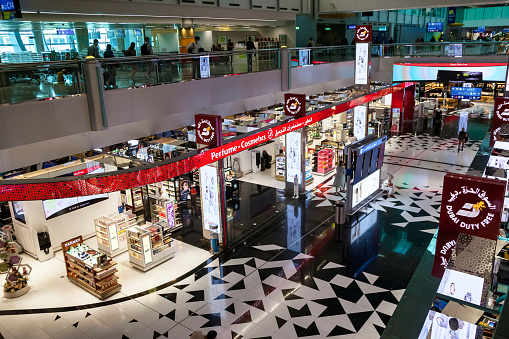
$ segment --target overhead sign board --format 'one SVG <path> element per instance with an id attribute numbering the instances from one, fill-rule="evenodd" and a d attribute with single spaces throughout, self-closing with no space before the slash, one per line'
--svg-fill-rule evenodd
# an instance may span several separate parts
<path id="1" fill-rule="evenodd" d="M 355 41 L 358 42 L 371 42 L 372 38 L 372 25 L 357 25 L 355 31 Z"/>
<path id="2" fill-rule="evenodd" d="M 482 88 L 478 87 L 452 87 L 451 90 L 451 98 L 456 99 L 480 100 L 481 98 L 481 94 Z"/>
<path id="3" fill-rule="evenodd" d="M 219 146 L 222 142 L 222 124 L 221 116 L 213 115 L 199 114 L 195 115 L 196 141 L 199 144 L 214 146 Z"/>
<path id="4" fill-rule="evenodd" d="M 285 93 L 284 100 L 284 109 L 285 115 L 295 117 L 301 117 L 305 116 L 306 112 L 306 94 L 301 94 Z"/>

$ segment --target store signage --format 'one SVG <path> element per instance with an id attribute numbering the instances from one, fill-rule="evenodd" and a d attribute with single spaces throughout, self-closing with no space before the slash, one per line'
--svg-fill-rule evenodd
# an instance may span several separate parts
<path id="1" fill-rule="evenodd" d="M 306 94 L 301 94 L 285 93 L 284 100 L 284 109 L 285 115 L 289 116 L 296 117 L 296 118 L 305 116 L 306 112 Z"/>
<path id="2" fill-rule="evenodd" d="M 369 76 L 369 43 L 356 43 L 356 50 L 355 73 L 355 85 L 367 85 Z"/>
<path id="3" fill-rule="evenodd" d="M 496 97 L 495 100 L 495 106 L 493 118 L 493 123 L 509 123 L 509 98 L 505 97 Z"/>
<path id="4" fill-rule="evenodd" d="M 485 33 L 486 31 L 486 27 L 484 26 L 479 26 L 481 27 L 474 28 L 474 33 Z"/>
<path id="5" fill-rule="evenodd" d="M 146 265 L 152 262 L 152 257 L 150 241 L 150 234 L 147 234 L 141 237 L 142 246 L 144 257 L 145 265 Z"/>
<path id="6" fill-rule="evenodd" d="M 16 9 L 14 2 L 14 0 L 0 0 L 1 11 L 12 11 Z"/>
<path id="7" fill-rule="evenodd" d="M 119 247 L 119 246 L 116 227 L 115 223 L 112 224 L 108 226 L 111 245 L 111 250 L 114 251 L 118 249 Z"/>
<path id="8" fill-rule="evenodd" d="M 359 148 L 358 154 L 361 155 L 373 149 L 386 142 L 387 140 L 387 136 L 385 136 L 383 137 L 378 139 L 374 142 L 365 146 L 363 146 L 360 150 Z"/>
<path id="9" fill-rule="evenodd" d="M 444 178 L 443 191 L 438 234 L 432 276 L 442 277 L 452 252 L 452 248 L 457 238 L 460 233 L 496 240 L 498 236 L 501 216 L 505 193 L 506 183 L 498 180 L 452 173 L 448 173 Z"/>
<path id="10" fill-rule="evenodd" d="M 451 90 L 451 98 L 456 99 L 480 100 L 481 98 L 481 94 L 482 88 L 478 87 L 452 87 Z"/>
<path id="11" fill-rule="evenodd" d="M 441 22 L 435 22 L 433 23 L 428 23 L 427 26 L 427 31 L 430 32 L 439 32 L 443 31 L 443 23 Z"/>
<path id="12" fill-rule="evenodd" d="M 196 131 L 197 143 L 206 145 L 215 146 L 219 146 L 222 142 L 222 124 L 221 116 L 215 115 L 211 115 L 199 114 L 195 116 L 195 125 Z"/>
<path id="13" fill-rule="evenodd" d="M 116 29 L 116 34 L 117 38 L 122 38 L 126 37 L 124 35 L 124 30 L 118 29 L 117 31 Z"/>
<path id="14" fill-rule="evenodd" d="M 74 35 L 74 30 L 72 29 L 57 29 L 57 35 Z"/>
<path id="15" fill-rule="evenodd" d="M 348 25 L 347 29 L 351 29 L 355 30 L 356 29 L 356 25 Z"/>
<path id="16" fill-rule="evenodd" d="M 206 78 L 210 77 L 210 70 L 209 57 L 208 55 L 206 56 L 200 56 L 200 77 L 202 78 Z"/>
<path id="17" fill-rule="evenodd" d="M 102 166 L 101 165 L 97 165 L 95 166 L 81 170 L 73 172 L 73 176 L 85 175 L 93 172 L 102 168 Z M 103 172 L 102 170 L 101 172 Z"/>
<path id="18" fill-rule="evenodd" d="M 171 202 L 167 203 L 166 206 L 166 215 L 169 228 L 171 229 L 175 226 L 174 209 L 174 204 L 172 200 Z"/>
<path id="19" fill-rule="evenodd" d="M 372 25 L 358 25 L 356 26 L 355 35 L 355 41 L 359 43 L 360 42 L 371 42 L 372 38 Z"/>
<path id="20" fill-rule="evenodd" d="M 65 252 L 71 247 L 76 246 L 82 243 L 83 241 L 82 236 L 78 236 L 78 237 L 71 239 L 62 243 L 61 244 L 63 253 L 64 252 Z"/>
<path id="21" fill-rule="evenodd" d="M 450 7 L 448 10 L 448 24 L 455 23 L 456 21 L 456 14 L 457 8 L 455 7 Z"/>
<path id="22" fill-rule="evenodd" d="M 261 131 L 212 149 L 205 149 L 197 155 L 177 161 L 134 171 L 111 175 L 107 175 L 91 178 L 78 178 L 74 180 L 34 183 L 27 184 L 24 180 L 13 180 L 8 183 L 5 179 L 0 185 L 0 201 L 17 201 L 51 199 L 81 196 L 125 190 L 170 179 L 185 174 L 223 158 L 248 149 L 259 144 L 312 124 L 371 101 L 376 100 L 414 85 L 412 82 L 402 82 L 396 85 L 374 92 L 364 96 L 343 102 L 331 108 L 323 109 L 308 115 Z"/>
<path id="23" fill-rule="evenodd" d="M 360 140 L 366 137 L 366 127 L 367 111 L 367 107 L 365 106 L 358 106 L 354 108 L 354 136 L 357 137 L 357 140 Z"/>
<path id="24" fill-rule="evenodd" d="M 142 36 L 142 32 L 141 29 L 134 29 L 135 36 Z"/>

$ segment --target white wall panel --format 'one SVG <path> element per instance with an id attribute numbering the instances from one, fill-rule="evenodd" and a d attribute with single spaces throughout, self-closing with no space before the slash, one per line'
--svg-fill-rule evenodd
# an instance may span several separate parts
<path id="1" fill-rule="evenodd" d="M 354 77 L 354 61 L 349 61 L 340 63 L 324 64 L 318 66 L 304 67 L 292 68 L 291 78 L 292 80 L 292 88 L 303 87 L 309 86 L 326 82 L 334 81 L 340 79 L 349 79 Z"/>
<path id="2" fill-rule="evenodd" d="M 90 120 L 87 101 L 87 95 L 77 97 L 60 99 L 52 101 L 55 120 L 57 137 L 62 137 L 72 135 L 79 133 L 90 131 Z"/>
<path id="3" fill-rule="evenodd" d="M 243 0 L 219 0 L 219 6 L 223 8 L 238 9 L 250 9 L 250 6 L 249 1 Z"/>
<path id="4" fill-rule="evenodd" d="M 252 0 L 252 5 L 253 9 L 272 10 L 276 10 L 277 8 L 277 0 Z"/>
<path id="5" fill-rule="evenodd" d="M 357 0 L 353 1 L 349 0 L 319 0 L 319 9 L 320 13 L 324 13 L 331 12 L 331 4 L 334 4 L 337 9 L 343 12 L 354 11 L 369 11 L 393 9 L 413 9 L 439 7 L 464 6 L 473 5 L 481 6 L 488 4 L 502 4 L 508 2 L 504 0 L 386 0 L 382 1 L 370 0 Z"/>
<path id="6" fill-rule="evenodd" d="M 0 149 L 8 148 L 9 146 L 7 137 L 6 132 L 3 116 L 3 108 L 4 107 L 0 106 Z"/>
<path id="7" fill-rule="evenodd" d="M 295 12 L 300 12 L 301 10 L 300 0 L 279 0 L 279 7 L 280 11 Z"/>

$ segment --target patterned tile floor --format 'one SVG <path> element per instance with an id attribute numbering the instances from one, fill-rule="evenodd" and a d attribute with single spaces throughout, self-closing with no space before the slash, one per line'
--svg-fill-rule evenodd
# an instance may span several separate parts
<path id="1" fill-rule="evenodd" d="M 223 339 L 257 338 L 262 339 L 325 338 L 379 338 L 395 309 L 438 224 L 438 213 L 441 197 L 441 183 L 446 170 L 452 170 L 464 173 L 475 155 L 479 142 L 470 142 L 463 152 L 457 153 L 453 139 L 406 136 L 391 138 L 387 144 L 386 161 L 381 173 L 393 173 L 398 187 L 395 198 L 378 200 L 349 221 L 346 227 L 334 227 L 331 203 L 339 198 L 331 189 L 332 179 L 321 184 L 304 199 L 297 201 L 287 198 L 279 202 L 275 216 L 269 223 L 258 225 L 263 231 L 252 236 L 246 243 L 198 267 L 187 277 L 172 285 L 153 289 L 146 294 L 126 301 L 87 305 L 72 311 L 39 309 L 24 314 L 6 313 L 0 317 L 0 333 L 6 338 L 187 338 L 195 330 L 207 331 L 214 328 Z M 438 169 L 437 164 L 444 167 L 443 172 Z"/>

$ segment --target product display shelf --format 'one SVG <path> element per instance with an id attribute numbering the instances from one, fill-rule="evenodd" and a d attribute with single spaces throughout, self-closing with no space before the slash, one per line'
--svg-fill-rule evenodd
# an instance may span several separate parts
<path id="1" fill-rule="evenodd" d="M 329 173 L 334 169 L 333 165 L 334 157 L 333 150 L 331 149 L 325 149 L 318 152 L 317 167 L 317 171 L 314 173 L 320 175 L 325 175 Z"/>
<path id="2" fill-rule="evenodd" d="M 312 183 L 314 179 L 313 177 L 312 170 L 312 166 L 311 157 L 306 154 L 305 165 L 305 185 L 308 185 Z"/>
<path id="3" fill-rule="evenodd" d="M 142 190 L 139 186 L 138 188 L 135 188 L 126 190 L 126 205 L 135 213 L 140 211 L 143 210 L 143 195 Z"/>
<path id="4" fill-rule="evenodd" d="M 284 154 L 280 154 L 276 157 L 275 176 L 276 180 L 281 181 L 286 181 L 286 177 L 285 172 L 286 174 L 285 162 L 286 162 Z"/>
<path id="5" fill-rule="evenodd" d="M 64 259 L 68 279 L 77 285 L 81 287 L 93 295 L 102 300 L 120 291 L 122 286 L 118 282 L 118 278 L 115 274 L 117 271 L 115 262 L 105 254 L 94 250 L 85 245 L 81 236 L 75 238 L 62 243 L 62 248 L 64 255 Z"/>
<path id="6" fill-rule="evenodd" d="M 143 271 L 146 271 L 173 257 L 175 252 L 170 240 L 170 246 L 164 246 L 164 237 L 163 226 L 159 224 L 151 224 L 147 223 L 146 225 L 133 227 L 127 230 L 128 236 L 129 260 L 131 265 Z"/>

